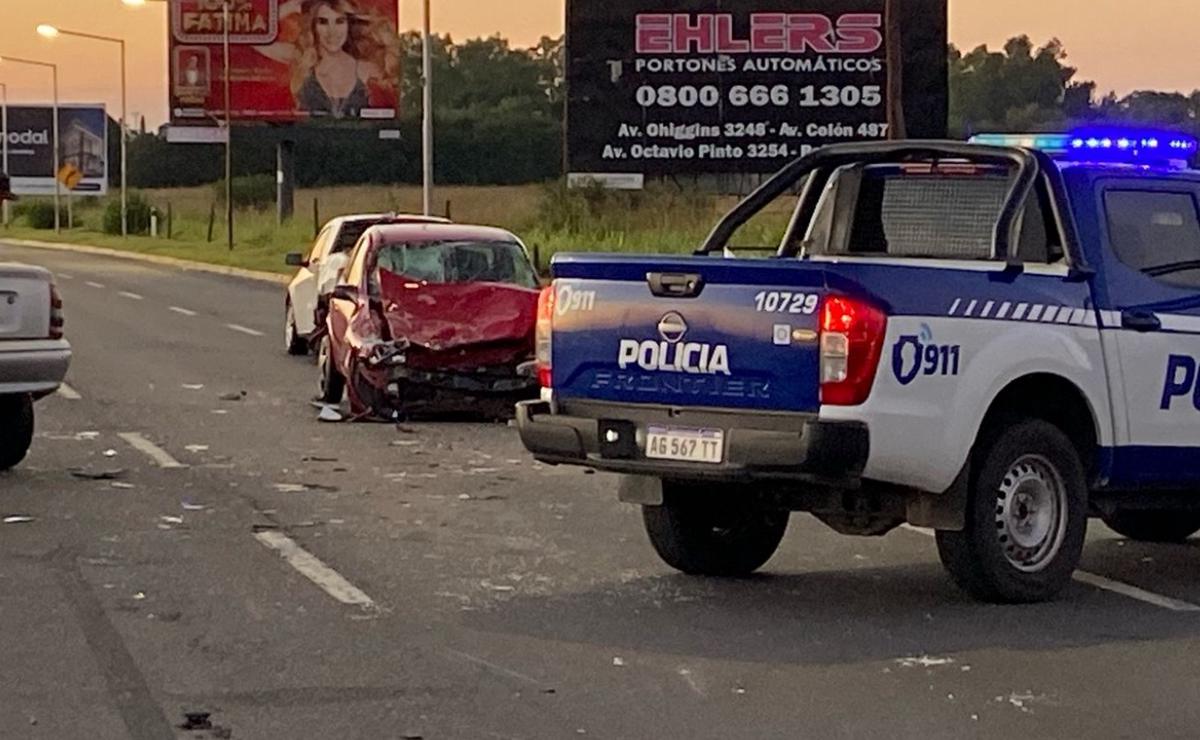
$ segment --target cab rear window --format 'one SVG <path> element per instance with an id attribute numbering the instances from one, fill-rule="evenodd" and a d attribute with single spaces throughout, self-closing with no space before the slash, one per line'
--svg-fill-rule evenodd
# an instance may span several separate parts
<path id="1" fill-rule="evenodd" d="M 1162 282 L 1180 287 L 1200 288 L 1200 213 L 1195 195 L 1185 192 L 1109 190 L 1104 195 L 1110 244 L 1117 258 L 1124 264 Z"/>

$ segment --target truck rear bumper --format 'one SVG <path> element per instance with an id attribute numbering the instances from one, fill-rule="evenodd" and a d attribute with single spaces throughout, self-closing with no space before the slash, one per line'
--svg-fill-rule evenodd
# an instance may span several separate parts
<path id="1" fill-rule="evenodd" d="M 29 393 L 39 394 L 55 390 L 64 379 L 71 361 L 71 347 L 65 340 L 49 340 L 45 341 L 11 342 L 8 347 L 0 342 L 0 394 Z"/>
<path id="2" fill-rule="evenodd" d="M 612 404 L 575 404 L 557 414 L 549 401 L 541 400 L 518 403 L 515 416 L 522 443 L 540 462 L 583 466 L 605 471 L 666 478 L 740 481 L 753 480 L 813 480 L 839 484 L 857 481 L 867 461 L 870 439 L 865 425 L 857 422 L 822 422 L 814 414 L 760 414 L 720 410 L 690 410 L 686 413 L 665 407 Z M 645 454 L 648 426 L 654 425 L 720 429 L 724 434 L 724 455 L 721 463 L 680 462 L 647 458 Z"/>

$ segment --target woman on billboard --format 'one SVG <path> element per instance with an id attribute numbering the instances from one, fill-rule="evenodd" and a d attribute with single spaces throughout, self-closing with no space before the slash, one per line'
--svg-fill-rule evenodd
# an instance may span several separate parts
<path id="1" fill-rule="evenodd" d="M 396 106 L 399 59 L 399 45 L 395 30 L 386 18 L 365 12 L 363 7 L 372 4 L 372 0 L 288 0 L 279 5 L 280 26 L 279 41 L 269 46 L 255 48 L 266 56 L 290 66 L 290 87 L 298 110 L 315 117 L 358 118 L 364 109 L 376 108 L 392 110 Z"/>

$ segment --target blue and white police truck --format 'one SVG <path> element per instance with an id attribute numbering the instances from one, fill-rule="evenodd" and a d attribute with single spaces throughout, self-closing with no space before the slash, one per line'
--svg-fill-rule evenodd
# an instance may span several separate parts
<path id="1" fill-rule="evenodd" d="M 1123 536 L 1148 541 L 1181 541 L 1200 529 L 1200 175 L 1186 167 L 1198 148 L 1194 138 L 1153 131 L 1095 130 L 1063 135 L 977 137 L 970 142 L 904 141 L 832 145 L 810 153 L 778 172 L 727 214 L 693 256 L 559 253 L 540 301 L 537 340 L 542 398 L 517 407 L 519 436 L 538 461 L 618 472 L 620 500 L 640 504 L 650 541 L 665 563 L 691 575 L 740 576 L 762 567 L 778 547 L 792 512 L 809 512 L 842 534 L 881 535 L 904 523 L 934 529 L 940 558 L 954 581 L 978 599 L 1008 602 L 1049 600 L 1067 584 L 1078 564 L 1089 517 L 1099 517 Z M 791 213 L 772 257 L 752 259 L 729 245 L 740 228 L 770 207 Z"/>

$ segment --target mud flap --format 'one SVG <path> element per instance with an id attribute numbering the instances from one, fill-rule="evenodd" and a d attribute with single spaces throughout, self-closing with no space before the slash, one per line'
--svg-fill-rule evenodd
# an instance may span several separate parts
<path id="1" fill-rule="evenodd" d="M 663 486 L 661 478 L 651 476 L 635 475 L 622 475 L 619 482 L 618 497 L 621 502 L 649 506 L 661 506 L 664 502 Z"/>
<path id="2" fill-rule="evenodd" d="M 961 531 L 965 528 L 970 464 L 969 460 L 948 490 L 939 494 L 918 493 L 908 498 L 906 504 L 906 521 L 913 526 L 932 528 L 936 530 Z"/>

